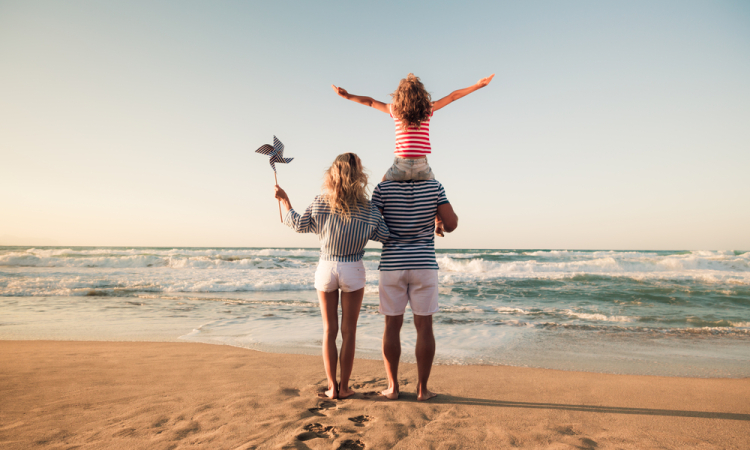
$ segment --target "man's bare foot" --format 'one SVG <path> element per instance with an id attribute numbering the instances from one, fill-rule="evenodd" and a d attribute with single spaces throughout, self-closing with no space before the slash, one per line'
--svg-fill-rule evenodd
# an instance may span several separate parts
<path id="1" fill-rule="evenodd" d="M 396 388 L 392 387 L 389 387 L 388 389 L 381 391 L 381 395 L 390 400 L 394 400 L 399 398 L 399 392 Z"/>
<path id="2" fill-rule="evenodd" d="M 338 399 L 345 399 L 357 393 L 353 390 L 349 388 L 341 389 L 341 387 L 338 393 Z"/>
<path id="3" fill-rule="evenodd" d="M 322 391 L 318 393 L 318 397 L 323 398 L 338 399 L 339 397 L 338 387 L 335 384 L 334 386 L 325 391 Z"/>
<path id="4" fill-rule="evenodd" d="M 432 392 L 425 388 L 422 388 L 418 386 L 418 393 L 417 400 L 420 401 L 424 401 L 428 400 L 437 396 L 438 394 Z"/>

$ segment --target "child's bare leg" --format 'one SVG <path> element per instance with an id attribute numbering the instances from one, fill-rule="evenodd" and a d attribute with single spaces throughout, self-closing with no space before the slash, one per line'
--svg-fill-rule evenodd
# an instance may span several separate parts
<path id="1" fill-rule="evenodd" d="M 444 228 L 442 219 L 439 214 L 436 214 L 435 221 L 435 234 L 440 237 L 444 237 Z"/>

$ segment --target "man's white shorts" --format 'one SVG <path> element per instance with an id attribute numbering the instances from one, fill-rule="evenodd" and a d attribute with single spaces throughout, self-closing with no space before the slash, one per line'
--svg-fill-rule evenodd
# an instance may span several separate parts
<path id="1" fill-rule="evenodd" d="M 414 269 L 413 270 L 379 271 L 379 293 L 380 301 L 379 312 L 384 315 L 392 316 L 403 315 L 408 302 L 414 314 L 424 316 L 431 315 L 438 312 L 438 269 Z"/>
<path id="2" fill-rule="evenodd" d="M 327 292 L 331 292 L 339 289 L 345 292 L 351 292 L 356 291 L 365 287 L 366 279 L 366 271 L 362 260 L 354 262 L 348 262 L 326 261 L 320 260 L 315 275 L 315 288 L 320 291 Z"/>

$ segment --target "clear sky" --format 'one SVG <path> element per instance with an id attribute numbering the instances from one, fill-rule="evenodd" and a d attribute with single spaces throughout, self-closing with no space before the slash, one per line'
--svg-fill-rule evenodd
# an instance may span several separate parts
<path id="1" fill-rule="evenodd" d="M 750 1 L 606 1 L 443 2 L 173 1 L 0 1 L 0 245 L 247 246 L 317 246 L 316 236 L 295 234 L 279 223 L 271 167 L 255 149 L 278 135 L 293 163 L 278 168 L 279 184 L 286 189 L 296 209 L 303 210 L 320 190 L 322 174 L 338 153 L 357 152 L 377 182 L 392 162 L 393 122 L 387 115 L 335 96 L 331 84 L 384 101 L 409 71 L 419 75 L 435 100 L 495 72 L 493 84 L 439 111 L 432 120 L 432 166 L 460 218 L 458 230 L 437 244 L 445 248 L 750 249 Z"/>

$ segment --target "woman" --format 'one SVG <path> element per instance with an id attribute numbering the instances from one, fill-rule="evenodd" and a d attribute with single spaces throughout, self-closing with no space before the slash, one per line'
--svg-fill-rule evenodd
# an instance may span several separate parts
<path id="1" fill-rule="evenodd" d="M 334 399 L 347 398 L 355 393 L 349 386 L 355 351 L 356 328 L 363 297 L 366 278 L 363 260 L 364 248 L 369 239 L 385 242 L 390 235 L 380 211 L 369 202 L 366 192 L 368 180 L 358 156 L 352 152 L 338 155 L 324 175 L 323 194 L 318 196 L 302 215 L 293 210 L 287 194 L 279 186 L 275 185 L 275 197 L 280 200 L 287 212 L 283 222 L 299 233 L 316 233 L 321 241 L 321 254 L 315 277 L 315 287 L 317 291 L 324 325 L 323 344 L 323 360 L 329 384 L 324 396 Z M 341 332 L 343 341 L 340 357 L 341 371 L 341 383 L 336 383 L 338 349 L 335 342 L 338 332 L 338 312 L 339 290 L 342 310 Z"/>

